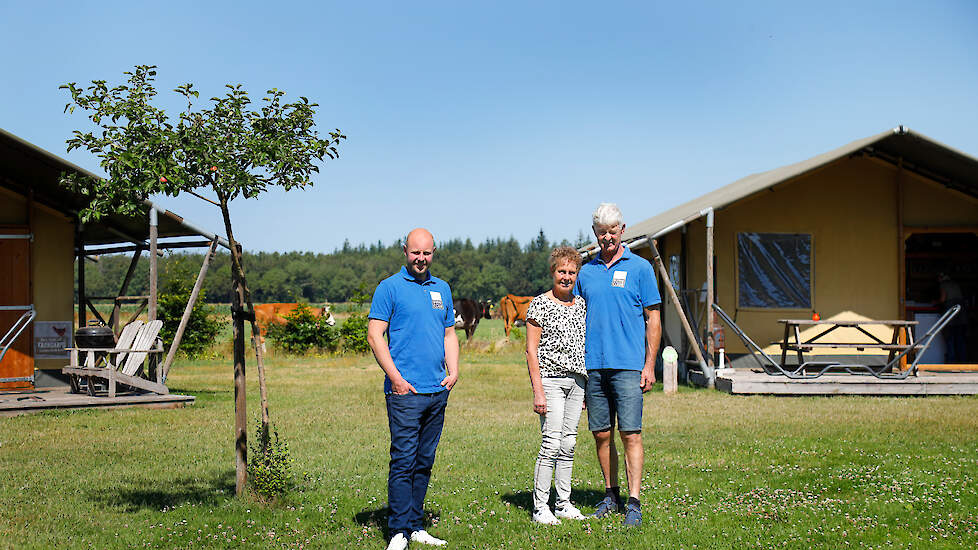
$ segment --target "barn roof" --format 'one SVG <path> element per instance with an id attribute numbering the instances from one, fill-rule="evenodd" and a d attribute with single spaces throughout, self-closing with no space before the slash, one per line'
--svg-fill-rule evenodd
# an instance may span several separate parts
<path id="1" fill-rule="evenodd" d="M 6 188 L 26 196 L 31 189 L 34 201 L 72 218 L 89 203 L 89 198 L 61 186 L 59 182 L 63 172 L 74 172 L 93 177 L 98 176 L 0 128 L 0 188 Z M 144 200 L 140 215 L 128 216 L 113 214 L 105 216 L 97 222 L 89 222 L 84 225 L 81 236 L 84 244 L 93 245 L 135 242 L 144 243 L 149 237 L 149 210 L 155 207 L 158 213 L 158 233 L 160 238 L 202 236 L 212 240 L 214 234 L 199 228 L 179 215 Z M 225 245 L 224 239 L 220 238 L 221 243 Z"/>
<path id="2" fill-rule="evenodd" d="M 904 169 L 921 174 L 945 186 L 978 198 L 978 159 L 900 125 L 899 127 L 855 141 L 843 146 L 800 162 L 748 176 L 638 223 L 627 225 L 623 240 L 634 243 L 647 237 L 655 238 L 675 230 L 707 213 L 710 209 L 717 210 L 760 192 L 788 182 L 839 160 L 853 156 L 870 156 L 895 164 L 901 162 Z"/>

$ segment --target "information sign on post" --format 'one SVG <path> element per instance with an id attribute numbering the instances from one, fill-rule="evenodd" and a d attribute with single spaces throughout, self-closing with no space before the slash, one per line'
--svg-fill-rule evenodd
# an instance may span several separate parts
<path id="1" fill-rule="evenodd" d="M 34 359 L 68 359 L 68 353 L 65 348 L 72 346 L 72 321 L 39 321 L 34 323 Z"/>

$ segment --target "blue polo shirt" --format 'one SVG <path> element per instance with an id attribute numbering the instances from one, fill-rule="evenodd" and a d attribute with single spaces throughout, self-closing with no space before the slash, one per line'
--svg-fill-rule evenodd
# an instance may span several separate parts
<path id="1" fill-rule="evenodd" d="M 645 362 L 645 327 L 644 308 L 661 303 L 656 278 L 650 263 L 625 247 L 622 257 L 610 265 L 606 265 L 599 255 L 581 267 L 574 293 L 584 297 L 588 307 L 586 322 L 586 342 L 585 363 L 587 370 L 606 369 L 642 370 Z"/>
<path id="2" fill-rule="evenodd" d="M 403 266 L 399 272 L 382 281 L 373 294 L 369 318 L 388 322 L 388 336 L 390 351 L 395 365 L 402 376 L 420 393 L 435 393 L 446 390 L 440 383 L 446 375 L 444 337 L 446 328 L 453 327 L 455 323 L 452 297 L 449 285 L 444 281 L 428 274 L 428 280 L 419 283 Z M 391 381 L 385 376 L 384 392 L 392 393 Z"/>

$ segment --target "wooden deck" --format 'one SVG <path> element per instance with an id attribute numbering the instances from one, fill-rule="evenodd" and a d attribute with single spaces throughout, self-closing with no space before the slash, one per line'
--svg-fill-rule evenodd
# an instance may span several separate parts
<path id="1" fill-rule="evenodd" d="M 828 374 L 809 380 L 796 380 L 754 372 L 749 369 L 728 369 L 722 374 L 718 374 L 715 385 L 717 390 L 732 394 L 797 395 L 856 395 L 881 396 L 973 395 L 978 394 L 978 372 L 921 372 L 917 377 L 911 376 L 904 380 L 880 379 L 868 375 Z"/>
<path id="2" fill-rule="evenodd" d="M 0 416 L 12 416 L 48 410 L 86 408 L 146 407 L 151 408 L 174 408 L 192 405 L 195 400 L 194 396 L 172 394 L 162 395 L 153 394 L 119 393 L 112 398 L 103 395 L 92 397 L 86 394 L 73 394 L 66 388 L 43 388 L 35 391 L 15 392 L 0 392 Z"/>

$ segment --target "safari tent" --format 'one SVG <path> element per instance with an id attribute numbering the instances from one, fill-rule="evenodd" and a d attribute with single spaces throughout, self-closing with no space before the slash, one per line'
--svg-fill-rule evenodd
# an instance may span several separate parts
<path id="1" fill-rule="evenodd" d="M 656 244 L 665 268 L 704 348 L 725 348 L 728 358 L 748 351 L 733 332 L 706 313 L 715 300 L 767 353 L 780 354 L 783 329 L 779 319 L 809 319 L 816 313 L 823 319 L 917 320 L 920 332 L 938 316 L 938 274 L 945 273 L 959 285 L 973 305 L 978 285 L 978 159 L 902 126 L 856 141 L 810 159 L 743 178 L 682 205 L 636 223 L 636 207 L 628 208 L 624 240 L 637 253 L 651 259 L 650 241 Z M 667 292 L 663 292 L 664 338 L 691 364 L 690 344 Z M 970 307 L 968 363 L 978 363 L 974 316 L 976 307 Z M 943 352 L 935 345 L 923 363 L 943 363 Z M 736 360 L 733 366 L 748 366 Z"/>
<path id="2" fill-rule="evenodd" d="M 94 223 L 80 224 L 78 214 L 87 203 L 87 197 L 59 186 L 62 174 L 68 172 L 90 173 L 5 131 L 0 129 L 0 291 L 0 336 L 5 335 L 6 353 L 0 361 L 0 390 L 30 390 L 36 385 L 50 385 L 57 382 L 69 356 L 63 349 L 71 344 L 73 331 L 94 316 L 100 316 L 90 302 L 95 298 L 112 299 L 116 305 L 110 319 L 103 319 L 118 332 L 120 324 L 119 304 L 129 300 L 142 304 L 151 320 L 156 316 L 156 260 L 162 249 L 226 245 L 224 240 L 197 227 L 175 214 L 146 200 L 138 216 L 109 215 Z M 149 296 L 125 296 L 132 268 L 125 281 L 120 281 L 119 295 L 111 297 L 86 297 L 83 269 L 78 270 L 78 310 L 74 312 L 76 267 L 107 253 L 132 253 L 133 268 L 144 252 L 148 252 L 150 267 Z"/>

